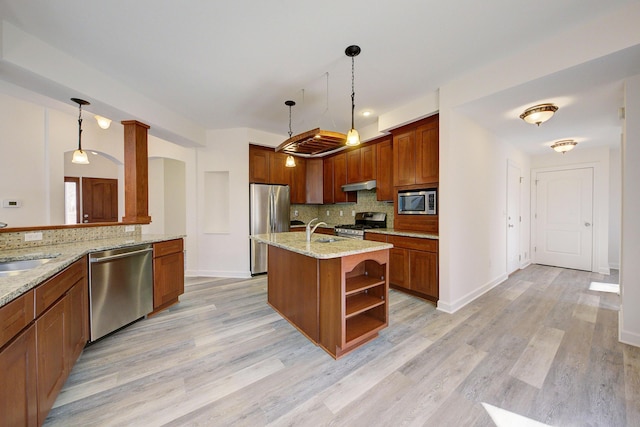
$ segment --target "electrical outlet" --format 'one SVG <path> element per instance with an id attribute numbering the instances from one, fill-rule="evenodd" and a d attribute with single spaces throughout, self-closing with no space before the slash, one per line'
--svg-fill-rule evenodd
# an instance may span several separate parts
<path id="1" fill-rule="evenodd" d="M 25 233 L 24 237 L 25 241 L 39 241 L 43 239 L 43 237 L 42 232 L 33 232 L 29 233 Z"/>
<path id="2" fill-rule="evenodd" d="M 326 216 L 330 216 L 330 212 L 328 209 L 326 212 Z"/>
<path id="3" fill-rule="evenodd" d="M 294 217 L 298 217 L 299 213 L 299 212 L 298 210 L 294 210 Z"/>
<path id="4" fill-rule="evenodd" d="M 351 213 L 353 218 L 354 216 L 355 218 L 356 211 L 354 210 L 353 209 Z"/>
<path id="5" fill-rule="evenodd" d="M 133 225 L 127 225 L 126 227 L 125 225 L 125 230 L 123 231 L 128 232 L 134 232 L 135 230 L 135 226 Z"/>
<path id="6" fill-rule="evenodd" d="M 341 209 L 339 212 L 340 217 L 344 216 L 343 215 L 343 211 Z"/>

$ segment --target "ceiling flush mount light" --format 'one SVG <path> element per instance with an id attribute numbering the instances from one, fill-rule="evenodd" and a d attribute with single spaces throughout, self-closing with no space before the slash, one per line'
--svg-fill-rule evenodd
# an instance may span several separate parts
<path id="1" fill-rule="evenodd" d="M 360 144 L 360 137 L 358 132 L 355 128 L 354 123 L 355 99 L 354 80 L 354 58 L 360 54 L 361 50 L 360 46 L 354 45 L 350 45 L 345 50 L 345 54 L 352 58 L 352 83 L 351 104 L 352 108 L 351 113 L 351 128 L 347 135 L 346 142 L 346 146 L 356 146 Z"/>
<path id="2" fill-rule="evenodd" d="M 539 125 L 545 122 L 551 118 L 558 109 L 558 107 L 549 103 L 544 104 L 540 104 L 529 108 L 524 111 L 520 116 L 521 119 L 528 123 Z"/>
<path id="3" fill-rule="evenodd" d="M 79 113 L 78 124 L 79 128 L 78 139 L 78 149 L 74 151 L 72 159 L 72 163 L 81 164 L 89 164 L 88 156 L 86 152 L 82 150 L 81 142 L 82 126 L 82 106 L 91 104 L 89 102 L 81 99 L 75 98 L 71 98 L 71 100 L 79 105 Z"/>
<path id="4" fill-rule="evenodd" d="M 573 140 L 563 140 L 553 143 L 551 146 L 552 149 L 563 154 L 573 149 L 577 144 L 577 142 Z"/>
<path id="5" fill-rule="evenodd" d="M 292 136 L 291 119 L 291 112 L 292 108 L 295 104 L 295 102 L 291 100 L 287 100 L 289 101 L 285 101 L 285 105 L 289 107 L 289 130 L 288 135 L 290 140 Z M 295 167 L 296 165 L 294 157 L 292 155 L 288 155 L 285 162 L 285 167 Z"/>
<path id="6" fill-rule="evenodd" d="M 111 120 L 102 116 L 96 115 L 94 117 L 96 120 L 98 124 L 98 125 L 101 129 L 105 129 L 105 130 L 109 128 L 111 123 Z"/>

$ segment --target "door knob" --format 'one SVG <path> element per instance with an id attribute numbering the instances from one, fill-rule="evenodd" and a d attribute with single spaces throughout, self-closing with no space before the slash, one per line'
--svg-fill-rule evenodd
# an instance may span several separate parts
<path id="1" fill-rule="evenodd" d="M 510 228 L 513 228 L 515 226 L 512 224 L 508 224 L 509 229 Z"/>
<path id="2" fill-rule="evenodd" d="M 585 222 L 585 226 L 588 227 L 592 226 L 591 225 L 591 223 L 587 222 Z"/>

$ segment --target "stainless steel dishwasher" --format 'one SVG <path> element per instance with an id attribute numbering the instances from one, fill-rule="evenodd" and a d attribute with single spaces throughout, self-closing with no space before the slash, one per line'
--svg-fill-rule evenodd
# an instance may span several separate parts
<path id="1" fill-rule="evenodd" d="M 153 286 L 152 245 L 140 245 L 130 247 L 91 253 L 89 257 L 90 268 L 89 281 L 90 315 L 90 341 L 94 341 L 144 316 L 153 311 Z"/>

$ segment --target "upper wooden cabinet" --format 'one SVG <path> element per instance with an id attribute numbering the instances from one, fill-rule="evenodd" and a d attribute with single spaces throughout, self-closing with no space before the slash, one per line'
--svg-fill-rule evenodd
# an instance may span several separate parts
<path id="1" fill-rule="evenodd" d="M 347 183 L 354 183 L 376 179 L 376 149 L 375 145 L 370 143 L 370 144 L 348 152 L 346 153 L 347 161 Z"/>
<path id="2" fill-rule="evenodd" d="M 305 203 L 310 204 L 323 204 L 323 199 L 324 182 L 323 177 L 323 160 L 320 158 L 314 159 L 310 158 L 306 160 L 306 198 Z"/>
<path id="3" fill-rule="evenodd" d="M 439 153 L 439 144 L 438 115 L 434 115 L 417 123 L 409 125 L 392 132 L 393 138 L 393 178 L 394 186 L 400 186 L 437 183 L 439 179 L 438 163 Z"/>
<path id="4" fill-rule="evenodd" d="M 287 154 L 283 153 L 277 153 L 270 148 L 250 145 L 249 150 L 249 183 L 275 184 L 290 185 L 290 202 L 293 204 L 302 204 L 306 203 L 306 158 L 296 157 L 296 167 L 290 168 L 285 166 Z"/>
<path id="5" fill-rule="evenodd" d="M 357 200 L 357 194 L 354 192 L 346 192 L 342 191 L 342 185 L 347 184 L 347 160 L 346 153 L 342 153 L 333 157 L 333 203 L 354 202 Z"/>
<path id="6" fill-rule="evenodd" d="M 378 201 L 393 201 L 394 194 L 393 183 L 393 157 L 392 142 L 391 138 L 387 138 L 373 146 L 376 150 L 376 176 L 377 184 L 376 195 Z"/>

